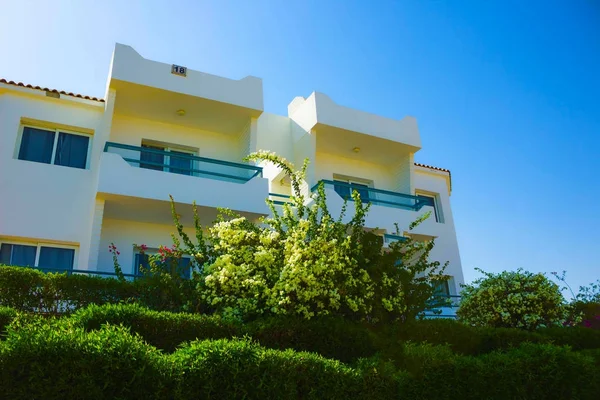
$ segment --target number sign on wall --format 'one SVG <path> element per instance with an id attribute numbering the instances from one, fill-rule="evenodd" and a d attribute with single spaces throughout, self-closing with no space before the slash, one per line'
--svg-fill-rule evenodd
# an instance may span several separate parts
<path id="1" fill-rule="evenodd" d="M 171 73 L 177 75 L 186 77 L 187 73 L 187 68 L 185 67 L 173 64 L 172 67 Z"/>

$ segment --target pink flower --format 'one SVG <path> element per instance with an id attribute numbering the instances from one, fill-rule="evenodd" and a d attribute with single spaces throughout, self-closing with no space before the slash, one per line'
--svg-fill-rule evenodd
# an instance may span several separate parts
<path id="1" fill-rule="evenodd" d="M 584 320 L 583 323 L 584 326 L 588 328 L 590 328 L 592 326 L 591 321 L 587 320 Z"/>

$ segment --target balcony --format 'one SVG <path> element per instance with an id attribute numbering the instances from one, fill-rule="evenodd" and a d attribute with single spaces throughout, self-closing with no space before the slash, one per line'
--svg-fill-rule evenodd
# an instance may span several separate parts
<path id="1" fill-rule="evenodd" d="M 140 147 L 110 142 L 106 142 L 104 151 L 119 154 L 132 166 L 148 169 L 190 176 L 202 177 L 227 181 L 237 183 L 244 183 L 258 176 L 262 177 L 262 168 L 256 166 L 196 156 L 181 152 L 173 152 L 156 149 L 149 147 Z"/>
<path id="2" fill-rule="evenodd" d="M 171 194 L 178 203 L 191 204 L 194 200 L 200 206 L 216 208 L 221 207 L 237 211 L 265 215 L 269 212 L 264 200 L 268 195 L 268 181 L 262 177 L 262 168 L 252 165 L 202 157 L 180 152 L 161 150 L 149 147 L 141 147 L 117 143 L 107 142 L 101 160 L 98 193 L 107 198 L 120 196 L 168 202 Z M 142 212 L 139 210 L 129 210 L 126 212 Z M 146 210 L 152 209 L 151 205 L 147 205 Z"/>
<path id="3" fill-rule="evenodd" d="M 406 234 L 410 224 L 416 220 L 426 212 L 430 212 L 434 209 L 428 205 L 426 200 L 417 196 L 369 187 L 365 185 L 329 180 L 322 180 L 310 189 L 314 193 L 322 182 L 324 186 L 329 210 L 334 216 L 339 215 L 345 201 L 352 201 L 352 194 L 355 189 L 360 196 L 363 203 L 371 203 L 370 208 L 365 220 L 365 227 L 382 229 L 388 232 L 395 232 L 397 223 L 399 228 L 405 230 L 400 235 Z M 446 228 L 443 224 L 436 223 L 435 218 L 430 217 L 417 226 L 414 230 L 410 232 L 411 236 L 433 238 L 438 237 L 444 233 Z M 399 240 L 403 236 L 388 235 L 387 241 Z M 346 215 L 344 221 L 348 221 L 353 213 L 350 209 Z"/>
<path id="4" fill-rule="evenodd" d="M 365 185 L 359 185 L 338 181 L 322 180 L 314 186 L 310 191 L 315 192 L 321 183 L 324 185 L 325 189 L 333 189 L 342 199 L 352 201 L 352 194 L 354 190 L 358 191 L 362 202 L 376 205 L 413 211 L 419 211 L 425 204 L 423 200 L 416 196 L 378 189 L 372 188 Z"/>

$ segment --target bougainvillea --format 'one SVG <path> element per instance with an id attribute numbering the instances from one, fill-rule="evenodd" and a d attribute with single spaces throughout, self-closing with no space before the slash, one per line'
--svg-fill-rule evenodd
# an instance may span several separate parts
<path id="1" fill-rule="evenodd" d="M 560 288 L 543 274 L 536 274 L 519 269 L 515 271 L 492 274 L 476 269 L 485 276 L 465 286 L 461 293 L 462 299 L 457 314 L 460 320 L 473 326 L 483 326 L 534 329 L 539 327 L 561 325 L 569 321 L 571 313 L 561 293 Z"/>
<path id="2" fill-rule="evenodd" d="M 192 257 L 195 271 L 194 278 L 197 284 L 198 294 L 213 311 L 239 318 L 250 318 L 263 314 L 295 315 L 305 318 L 333 314 L 358 319 L 381 320 L 414 318 L 426 308 L 434 294 L 433 281 L 442 279 L 445 266 L 427 259 L 434 243 L 408 240 L 394 243 L 384 250 L 382 238 L 366 230 L 364 224 L 370 204 L 363 204 L 358 193 L 353 192 L 354 215 L 349 223 L 342 223 L 346 210 L 346 204 L 340 216 L 334 218 L 327 209 L 325 189 L 321 185 L 310 199 L 302 194 L 306 164 L 297 172 L 290 162 L 272 153 L 258 152 L 248 157 L 253 160 L 273 163 L 287 174 L 291 181 L 292 193 L 290 202 L 279 207 L 268 201 L 273 216 L 255 223 L 230 211 L 222 210 L 216 223 L 206 231 L 200 225 L 195 204 L 194 208 L 196 237 L 193 241 L 185 232 L 172 202 L 173 216 L 178 234 L 174 239 L 175 250 Z"/>

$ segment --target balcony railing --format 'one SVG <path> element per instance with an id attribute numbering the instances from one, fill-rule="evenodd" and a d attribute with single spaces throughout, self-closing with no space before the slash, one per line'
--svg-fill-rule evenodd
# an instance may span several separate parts
<path id="1" fill-rule="evenodd" d="M 400 241 L 401 242 L 408 240 L 408 238 L 404 236 L 402 236 L 391 234 L 387 234 L 387 233 L 383 235 L 385 245 L 389 246 L 391 243 Z"/>
<path id="2" fill-rule="evenodd" d="M 414 211 L 418 211 L 426 204 L 423 200 L 416 196 L 379 189 L 372 188 L 365 185 L 358 185 L 345 182 L 328 180 L 321 180 L 310 190 L 314 193 L 322 182 L 326 188 L 334 189 L 343 199 L 352 201 L 352 194 L 354 190 L 358 191 L 361 198 L 362 202 L 377 205 Z"/>
<path id="3" fill-rule="evenodd" d="M 244 183 L 258 176 L 262 177 L 262 168 L 251 165 L 201 157 L 177 151 L 168 151 L 150 147 L 141 147 L 111 142 L 107 142 L 104 151 L 121 155 L 123 159 L 133 166 L 148 169 L 184 175 L 214 179 L 237 183 Z"/>
<path id="4" fill-rule="evenodd" d="M 291 201 L 291 199 L 290 195 L 279 194 L 277 193 L 269 193 L 269 200 L 270 200 L 276 205 L 281 205 L 292 202 Z"/>

